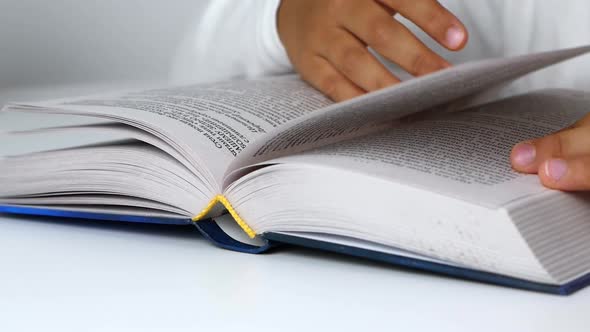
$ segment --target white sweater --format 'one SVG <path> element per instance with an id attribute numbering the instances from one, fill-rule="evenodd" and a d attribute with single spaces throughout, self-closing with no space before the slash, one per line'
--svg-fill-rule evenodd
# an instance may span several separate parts
<path id="1" fill-rule="evenodd" d="M 281 0 L 210 0 L 207 8 L 195 21 L 195 25 L 189 30 L 177 54 L 172 79 L 177 83 L 209 81 L 277 74 L 291 72 L 292 68 L 276 31 L 276 12 Z M 470 32 L 470 41 L 465 50 L 455 53 L 445 51 L 412 25 L 408 24 L 427 44 L 455 63 L 490 57 L 506 56 L 590 44 L 590 1 L 586 0 L 445 0 L 440 1 L 464 22 Z M 514 87 L 519 91 L 549 87 L 590 89 L 590 55 L 537 73 L 518 82 Z"/>

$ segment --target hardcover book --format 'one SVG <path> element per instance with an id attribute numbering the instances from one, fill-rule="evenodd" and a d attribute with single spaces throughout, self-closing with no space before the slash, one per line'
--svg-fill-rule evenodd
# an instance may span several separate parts
<path id="1" fill-rule="evenodd" d="M 340 253 L 453 276 L 518 288 L 567 295 L 590 283 L 590 197 L 583 193 L 567 193 L 545 189 L 535 176 L 516 173 L 510 168 L 509 153 L 515 143 L 554 132 L 575 122 L 589 111 L 590 93 L 570 90 L 545 90 L 507 97 L 492 97 L 496 88 L 526 74 L 588 52 L 589 46 L 464 64 L 343 102 L 335 104 L 295 76 L 275 77 L 153 89 L 46 101 L 8 104 L 2 113 L 81 116 L 100 121 L 4 133 L 2 138 L 14 141 L 62 137 L 61 143 L 43 150 L 2 156 L 0 160 L 0 213 L 153 223 L 194 225 L 218 247 L 257 254 L 284 243 Z M 76 143 L 89 134 L 102 138 L 91 144 Z"/>

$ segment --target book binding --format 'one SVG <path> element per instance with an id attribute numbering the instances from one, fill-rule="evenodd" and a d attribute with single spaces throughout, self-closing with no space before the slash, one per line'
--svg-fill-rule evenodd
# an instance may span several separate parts
<path id="1" fill-rule="evenodd" d="M 199 222 L 208 215 L 211 210 L 219 203 L 223 205 L 243 231 L 251 238 L 256 237 L 256 234 L 250 227 L 239 215 L 225 196 L 221 195 L 216 195 L 209 203 L 199 214 L 191 220 L 196 223 Z"/>

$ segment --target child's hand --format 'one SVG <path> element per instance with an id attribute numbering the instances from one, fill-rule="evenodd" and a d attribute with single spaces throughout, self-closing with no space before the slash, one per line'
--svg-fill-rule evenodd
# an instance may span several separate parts
<path id="1" fill-rule="evenodd" d="M 570 128 L 567 128 L 552 135 L 525 143 L 521 143 L 515 146 L 511 155 L 512 164 L 515 170 L 526 173 L 537 173 L 542 183 L 549 188 L 567 191 L 573 191 L 590 190 L 590 113 Z"/>
<path id="2" fill-rule="evenodd" d="M 423 75 L 448 67 L 449 63 L 427 47 L 407 28 L 391 16 L 398 13 L 413 22 L 442 45 L 451 50 L 460 50 L 467 43 L 467 31 L 460 21 L 435 0 L 282 0 L 278 15 L 278 27 L 279 35 L 295 68 L 305 80 L 335 101 L 341 101 L 397 83 L 399 79 L 394 76 L 368 51 L 367 46 L 371 47 L 377 52 L 415 76 Z"/>

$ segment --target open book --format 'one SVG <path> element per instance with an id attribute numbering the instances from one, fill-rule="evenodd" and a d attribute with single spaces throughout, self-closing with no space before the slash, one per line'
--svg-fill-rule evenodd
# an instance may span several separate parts
<path id="1" fill-rule="evenodd" d="M 45 128 L 9 133 L 11 139 L 66 137 L 66 144 L 35 152 L 0 158 L 0 212 L 139 222 L 195 225 L 218 246 L 257 254 L 278 243 L 289 243 L 347 254 L 460 277 L 533 290 L 569 294 L 590 282 L 590 199 L 587 195 L 551 191 L 541 186 L 535 176 L 521 175 L 510 169 L 509 150 L 517 142 L 551 133 L 576 121 L 590 109 L 590 94 L 566 90 L 539 91 L 480 104 L 468 103 L 473 97 L 528 73 L 590 51 L 588 47 L 464 64 L 335 105 L 295 76 L 291 76 L 136 91 L 96 96 L 7 105 L 2 112 L 78 115 L 102 120 L 96 123 Z M 78 138 L 92 134 L 103 138 L 92 144 L 77 144 Z"/>

